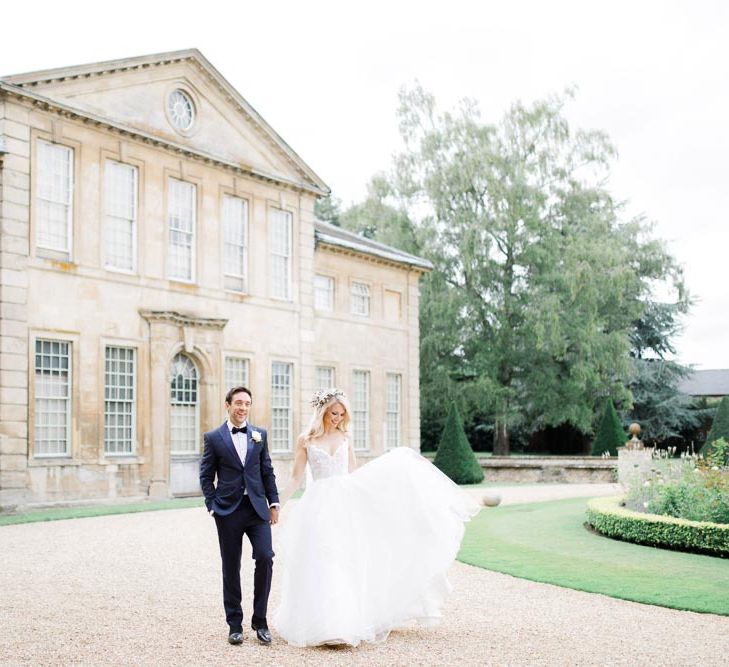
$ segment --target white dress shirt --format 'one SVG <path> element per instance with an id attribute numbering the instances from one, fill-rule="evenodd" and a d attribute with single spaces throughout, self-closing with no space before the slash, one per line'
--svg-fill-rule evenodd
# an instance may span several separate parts
<path id="1" fill-rule="evenodd" d="M 247 449 L 247 433 L 238 432 L 234 434 L 231 432 L 234 426 L 229 419 L 227 421 L 227 425 L 230 432 L 233 443 L 242 465 L 245 466 L 245 461 Z M 241 427 L 247 427 L 247 422 L 244 422 Z"/>

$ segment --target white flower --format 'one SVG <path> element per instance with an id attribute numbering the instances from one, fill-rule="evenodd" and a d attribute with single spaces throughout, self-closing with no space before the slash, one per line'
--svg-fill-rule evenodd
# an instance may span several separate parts
<path id="1" fill-rule="evenodd" d="M 650 482 L 651 481 L 647 480 L 644 483 L 645 488 L 650 486 Z"/>
<path id="2" fill-rule="evenodd" d="M 646 500 L 646 502 L 643 502 L 643 507 L 646 508 L 647 508 L 649 504 Z"/>
<path id="3" fill-rule="evenodd" d="M 261 438 L 261 434 L 259 431 L 253 430 L 251 434 L 252 440 L 257 443 L 261 442 L 262 436 Z"/>

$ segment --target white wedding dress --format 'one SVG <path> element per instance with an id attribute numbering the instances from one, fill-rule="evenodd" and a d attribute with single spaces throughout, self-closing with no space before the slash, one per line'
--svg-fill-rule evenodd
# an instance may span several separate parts
<path id="1" fill-rule="evenodd" d="M 436 467 L 413 450 L 400 446 L 348 474 L 348 446 L 345 442 L 332 454 L 313 444 L 308 446 L 308 461 L 312 478 L 302 498 L 284 516 L 281 539 L 283 574 L 280 604 L 272 616 L 272 625 L 289 644 L 300 647 L 327 644 L 357 645 L 360 641 L 383 641 L 392 629 L 416 623 L 432 625 L 439 621 L 441 607 L 450 587 L 445 574 L 457 555 L 466 522 L 478 511 L 478 505 Z"/>

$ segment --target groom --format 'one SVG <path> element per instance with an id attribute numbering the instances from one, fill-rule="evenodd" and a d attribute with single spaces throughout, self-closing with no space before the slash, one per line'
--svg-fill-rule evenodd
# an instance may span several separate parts
<path id="1" fill-rule="evenodd" d="M 240 573 L 242 545 L 242 538 L 245 533 L 252 544 L 252 554 L 255 561 L 252 627 L 261 643 L 270 644 L 271 638 L 266 619 L 267 604 L 271 585 L 273 556 L 271 526 L 278 521 L 279 501 L 274 472 L 268 452 L 266 431 L 250 425 L 247 420 L 252 401 L 250 389 L 241 386 L 230 389 L 225 398 L 225 407 L 229 417 L 220 427 L 204 434 L 204 451 L 200 466 L 200 483 L 208 511 L 216 523 L 222 562 L 224 607 L 229 628 L 228 642 L 238 645 L 243 641 Z"/>

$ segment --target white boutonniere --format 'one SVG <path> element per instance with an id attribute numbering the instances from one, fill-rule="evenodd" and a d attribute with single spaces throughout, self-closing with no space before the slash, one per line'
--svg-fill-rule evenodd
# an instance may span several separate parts
<path id="1" fill-rule="evenodd" d="M 251 437 L 254 442 L 259 443 L 261 442 L 261 434 L 259 431 L 253 430 L 251 434 Z"/>

